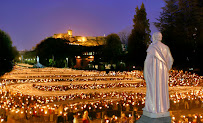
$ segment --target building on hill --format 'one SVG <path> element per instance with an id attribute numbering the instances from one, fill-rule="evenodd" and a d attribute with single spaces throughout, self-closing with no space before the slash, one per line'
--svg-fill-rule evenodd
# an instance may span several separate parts
<path id="1" fill-rule="evenodd" d="M 76 63 L 75 68 L 86 68 L 91 64 L 94 62 L 95 58 L 95 54 L 97 54 L 98 47 L 104 45 L 105 43 L 105 36 L 96 36 L 98 37 L 89 36 L 83 37 L 85 36 L 73 36 L 72 30 L 68 30 L 67 33 L 63 33 L 55 34 L 51 37 L 55 38 L 59 38 L 64 39 L 69 41 L 68 44 L 71 45 L 78 45 L 85 46 L 86 51 L 82 51 L 84 52 L 79 56 L 74 57 L 76 58 Z"/>
<path id="2" fill-rule="evenodd" d="M 69 45 L 70 44 L 71 45 L 75 45 L 90 46 L 97 46 L 104 45 L 105 43 L 105 36 L 101 36 L 93 37 L 89 36 L 85 37 L 81 36 L 73 36 L 72 34 L 72 30 L 68 30 L 67 33 L 63 33 L 55 34 L 54 33 L 53 38 L 60 38 L 65 39 L 70 41 Z"/>

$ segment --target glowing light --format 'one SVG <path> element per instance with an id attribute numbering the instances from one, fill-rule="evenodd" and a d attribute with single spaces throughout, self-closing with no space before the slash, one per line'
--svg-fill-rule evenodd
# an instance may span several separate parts
<path id="1" fill-rule="evenodd" d="M 80 59 L 82 57 L 78 56 L 76 58 Z"/>
<path id="2" fill-rule="evenodd" d="M 94 58 L 94 56 L 89 56 L 89 58 Z"/>
<path id="3" fill-rule="evenodd" d="M 86 37 L 82 37 L 82 41 L 86 41 Z"/>

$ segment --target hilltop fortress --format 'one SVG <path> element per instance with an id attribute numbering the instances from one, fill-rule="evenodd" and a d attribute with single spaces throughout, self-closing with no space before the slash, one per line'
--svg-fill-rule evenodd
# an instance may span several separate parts
<path id="1" fill-rule="evenodd" d="M 95 46 L 104 45 L 105 43 L 105 36 L 99 36 L 95 37 L 87 36 L 89 37 L 77 36 L 73 36 L 72 34 L 72 30 L 68 30 L 67 33 L 63 33 L 55 34 L 54 33 L 53 38 L 58 38 L 65 39 L 71 42 L 68 44 L 72 45 L 76 45 L 89 46 Z"/>

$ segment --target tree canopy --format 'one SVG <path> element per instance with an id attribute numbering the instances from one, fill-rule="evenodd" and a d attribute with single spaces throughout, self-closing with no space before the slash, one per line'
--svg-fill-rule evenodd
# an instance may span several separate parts
<path id="1" fill-rule="evenodd" d="M 64 67 L 66 62 L 65 61 L 66 58 L 69 57 L 69 61 L 70 60 L 76 56 L 81 54 L 82 52 L 82 46 L 69 45 L 67 40 L 51 38 L 48 38 L 42 41 L 37 45 L 35 51 L 36 49 L 36 55 L 40 57 L 40 63 L 41 63 L 46 66 L 50 66 L 50 63 L 49 63 L 51 60 L 53 64 L 53 60 L 58 62 L 54 62 L 55 63 L 54 66 L 59 67 Z"/>
<path id="2" fill-rule="evenodd" d="M 103 54 L 105 56 L 106 60 L 107 61 L 111 63 L 117 63 L 122 52 L 122 49 L 120 37 L 116 34 L 114 33 L 110 34 L 106 37 L 106 44 L 104 45 Z"/>
<path id="3" fill-rule="evenodd" d="M 0 30 L 0 76 L 7 72 L 11 71 L 13 67 L 13 61 L 16 55 L 18 55 L 18 53 L 16 47 L 12 47 L 12 42 L 10 36 L 6 33 L 4 31 Z"/>
<path id="4" fill-rule="evenodd" d="M 146 59 L 146 52 L 147 48 L 151 41 L 150 39 L 151 37 L 150 32 L 151 32 L 149 28 L 149 19 L 147 19 L 147 14 L 143 2 L 140 8 L 136 7 L 136 15 L 134 15 L 133 23 L 134 22 L 133 28 L 128 40 L 128 59 L 129 63 L 138 67 L 142 67 L 143 68 L 145 57 Z"/>
<path id="5" fill-rule="evenodd" d="M 174 60 L 174 66 L 181 69 L 186 69 L 190 67 L 198 68 L 202 67 L 202 63 L 201 59 L 203 43 L 202 33 L 203 25 L 203 9 L 202 5 L 203 5 L 201 0 L 165 0 L 165 7 L 162 8 L 162 11 L 160 16 L 158 19 L 159 22 L 155 24 L 159 29 L 163 35 L 163 42 L 170 47 Z"/>

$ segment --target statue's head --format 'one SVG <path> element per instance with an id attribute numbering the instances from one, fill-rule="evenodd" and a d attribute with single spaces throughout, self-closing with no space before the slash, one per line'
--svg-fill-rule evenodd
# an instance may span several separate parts
<path id="1" fill-rule="evenodd" d="M 162 40 L 162 34 L 159 32 L 155 32 L 152 37 L 153 43 L 157 42 Z"/>

